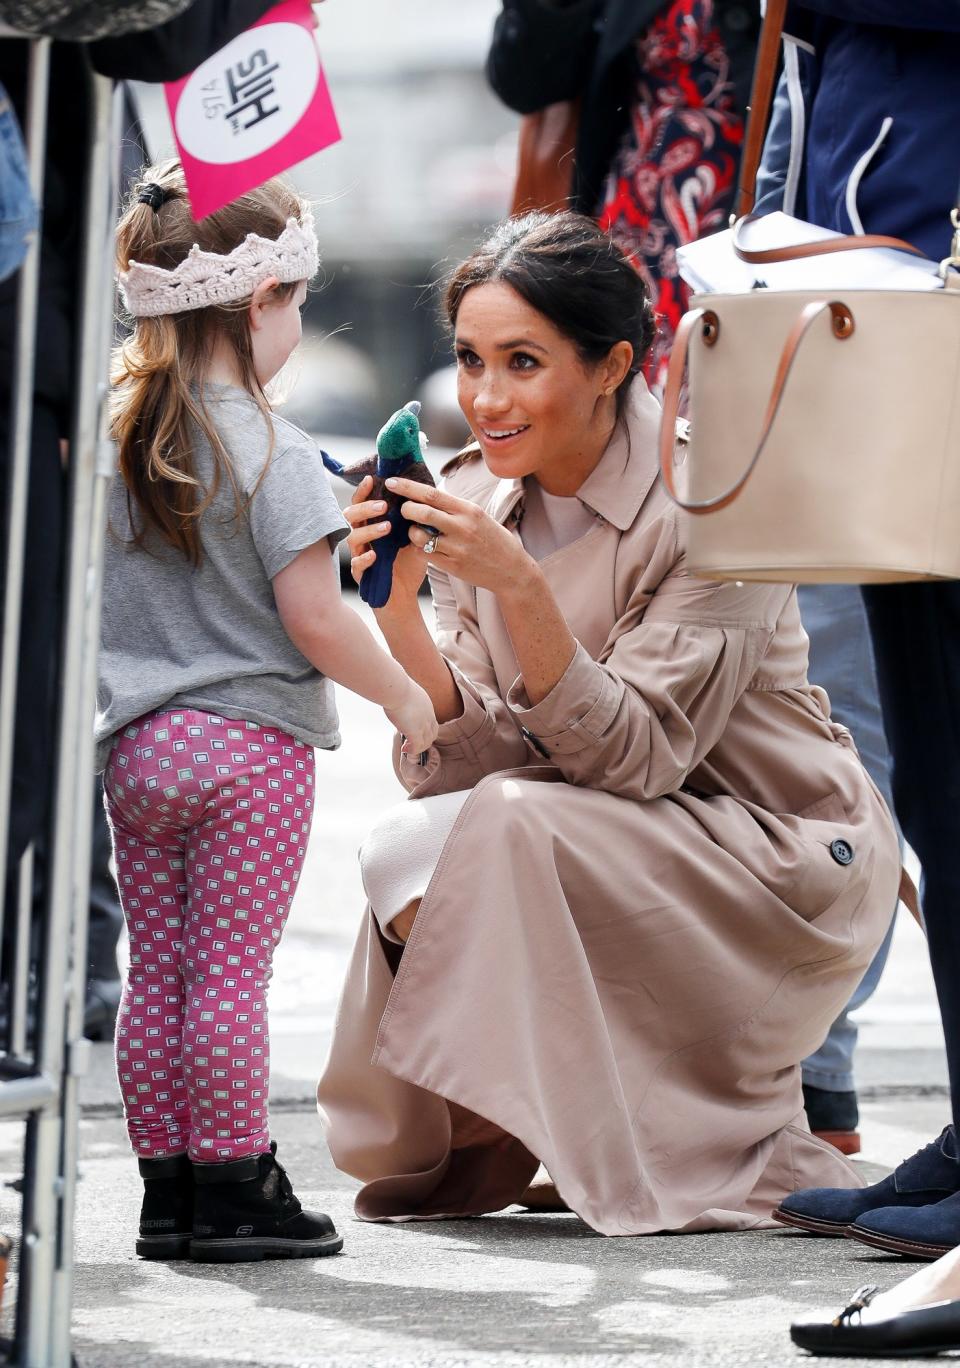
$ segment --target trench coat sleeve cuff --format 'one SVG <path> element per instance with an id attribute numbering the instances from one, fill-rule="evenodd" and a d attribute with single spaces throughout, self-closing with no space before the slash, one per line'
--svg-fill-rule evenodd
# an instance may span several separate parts
<path id="1" fill-rule="evenodd" d="M 480 691 L 448 660 L 448 665 L 461 697 L 463 710 L 460 716 L 439 726 L 437 738 L 428 753 L 426 765 L 420 766 L 418 757 L 401 755 L 399 736 L 394 741 L 394 766 L 399 779 L 413 797 L 422 797 L 443 791 L 450 781 L 454 787 L 471 787 L 486 772 L 482 752 L 497 740 L 498 720 L 486 704 Z M 514 734 L 519 742 L 519 727 Z"/>
<path id="2" fill-rule="evenodd" d="M 460 716 L 450 721 L 440 724 L 435 745 L 441 757 L 462 758 L 473 758 L 496 729 L 496 721 L 484 703 L 482 696 L 473 684 L 448 660 L 447 663 L 461 697 L 463 710 Z"/>
<path id="3" fill-rule="evenodd" d="M 529 745 L 542 756 L 573 754 L 597 743 L 609 729 L 619 711 L 625 687 L 617 677 L 597 664 L 579 643 L 574 657 L 561 678 L 547 696 L 531 707 L 520 677 L 511 686 L 506 700 Z"/>

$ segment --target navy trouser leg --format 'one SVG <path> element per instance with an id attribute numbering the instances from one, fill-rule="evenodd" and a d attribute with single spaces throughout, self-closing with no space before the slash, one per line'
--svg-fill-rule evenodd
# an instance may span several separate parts
<path id="1" fill-rule="evenodd" d="M 923 904 L 932 968 L 942 1017 L 955 1125 L 960 1114 L 960 581 L 865 587 L 864 593 L 873 644 L 886 733 L 893 759 L 893 791 L 897 816 L 905 838 L 917 854 L 923 873 Z"/>

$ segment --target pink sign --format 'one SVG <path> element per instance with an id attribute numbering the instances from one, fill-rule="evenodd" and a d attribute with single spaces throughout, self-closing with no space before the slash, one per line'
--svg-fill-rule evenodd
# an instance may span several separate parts
<path id="1" fill-rule="evenodd" d="M 200 219 L 340 139 L 341 135 L 316 46 L 314 17 L 309 0 L 282 0 L 255 24 L 218 51 L 189 76 L 165 86 L 166 97 L 195 219 Z"/>

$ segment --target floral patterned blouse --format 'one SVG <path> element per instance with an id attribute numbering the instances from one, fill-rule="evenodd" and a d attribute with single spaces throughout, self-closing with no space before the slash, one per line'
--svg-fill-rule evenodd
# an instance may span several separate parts
<path id="1" fill-rule="evenodd" d="M 714 0 L 672 0 L 635 43 L 636 84 L 629 125 L 616 152 L 598 213 L 599 222 L 628 255 L 647 284 L 658 318 L 658 334 L 644 369 L 649 386 L 660 394 L 677 323 L 686 309 L 690 291 L 677 274 L 675 248 L 726 226 L 733 202 L 745 122 L 735 106 L 729 63 L 714 16 Z"/>

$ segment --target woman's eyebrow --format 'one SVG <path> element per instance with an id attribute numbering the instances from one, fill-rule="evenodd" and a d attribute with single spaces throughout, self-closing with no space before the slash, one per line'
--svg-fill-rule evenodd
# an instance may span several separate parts
<path id="1" fill-rule="evenodd" d="M 528 338 L 519 338 L 497 344 L 497 349 L 503 351 L 521 348 L 531 350 L 535 350 L 547 354 L 547 349 L 540 344 Z"/>
<path id="2" fill-rule="evenodd" d="M 503 351 L 518 349 L 535 350 L 547 355 L 549 350 L 530 338 L 518 338 L 496 344 L 496 350 Z M 456 337 L 454 346 L 468 350 L 476 350 L 468 338 Z"/>

